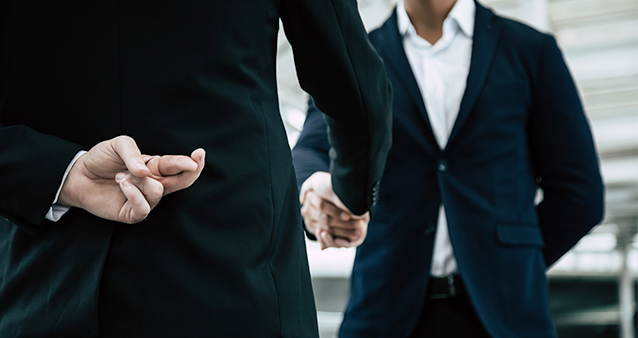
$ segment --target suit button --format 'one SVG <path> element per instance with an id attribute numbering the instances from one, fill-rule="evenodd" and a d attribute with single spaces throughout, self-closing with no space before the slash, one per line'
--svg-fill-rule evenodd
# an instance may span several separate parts
<path id="1" fill-rule="evenodd" d="M 429 236 L 435 233 L 436 229 L 436 228 L 433 223 L 429 223 L 425 229 L 424 228 L 423 234 L 427 236 Z"/>
<path id="2" fill-rule="evenodd" d="M 440 160 L 437 166 L 439 171 L 444 172 L 448 169 L 448 162 L 445 160 Z"/>

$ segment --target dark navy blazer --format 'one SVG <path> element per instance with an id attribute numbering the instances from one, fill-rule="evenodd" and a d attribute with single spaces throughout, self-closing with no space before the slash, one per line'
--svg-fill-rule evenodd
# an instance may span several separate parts
<path id="1" fill-rule="evenodd" d="M 379 201 L 364 243 L 358 248 L 351 280 L 351 292 L 339 337 L 407 337 L 419 318 L 427 287 L 439 208 L 441 202 L 445 205 L 450 237 L 471 300 L 489 334 L 495 337 L 552 337 L 556 335 L 550 312 L 546 269 L 601 220 L 603 213 L 603 186 L 591 133 L 575 86 L 554 38 L 519 23 L 498 16 L 477 3 L 471 66 L 458 117 L 446 148 L 442 151 L 435 141 L 421 95 L 404 52 L 395 14 L 380 28 L 370 33 L 370 39 L 385 62 L 386 70 L 394 88 L 393 118 L 393 144 L 379 191 Z M 311 105 L 303 132 L 293 152 L 299 184 L 315 171 L 328 169 L 328 144 L 325 124 L 319 111 Z M 536 206 L 535 197 L 539 186 L 545 195 L 543 201 Z"/>

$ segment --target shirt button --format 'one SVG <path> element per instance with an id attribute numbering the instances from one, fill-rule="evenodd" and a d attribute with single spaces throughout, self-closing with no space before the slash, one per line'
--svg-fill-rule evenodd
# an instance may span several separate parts
<path id="1" fill-rule="evenodd" d="M 448 167 L 448 164 L 446 160 L 441 160 L 438 162 L 438 166 L 437 166 L 439 171 L 443 172 L 447 171 Z"/>
<path id="2" fill-rule="evenodd" d="M 436 228 L 433 223 L 429 223 L 425 229 L 424 229 L 423 233 L 424 235 L 429 236 L 435 233 L 436 229 Z"/>

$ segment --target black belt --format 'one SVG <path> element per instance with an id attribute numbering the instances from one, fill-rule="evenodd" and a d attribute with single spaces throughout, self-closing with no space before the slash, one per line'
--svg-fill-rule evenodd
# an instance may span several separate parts
<path id="1" fill-rule="evenodd" d="M 461 295 L 466 295 L 466 290 L 459 275 L 450 275 L 443 277 L 430 277 L 428 283 L 428 287 L 426 297 L 426 299 L 444 299 L 453 297 Z"/>

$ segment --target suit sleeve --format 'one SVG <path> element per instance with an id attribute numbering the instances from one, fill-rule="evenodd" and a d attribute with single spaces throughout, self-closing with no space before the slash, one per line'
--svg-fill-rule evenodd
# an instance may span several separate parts
<path id="1" fill-rule="evenodd" d="M 297 178 L 298 187 L 300 190 L 304 181 L 315 172 L 320 171 L 328 172 L 330 163 L 329 155 L 330 145 L 327 136 L 327 126 L 322 114 L 315 106 L 312 98 L 309 98 L 308 110 L 303 129 L 295 146 L 292 151 L 293 161 Z"/>
<path id="2" fill-rule="evenodd" d="M 73 158 L 84 147 L 54 136 L 43 134 L 27 126 L 8 123 L 3 110 L 10 104 L 7 99 L 7 95 L 11 90 L 11 84 L 9 72 L 14 69 L 9 63 L 11 53 L 4 49 L 9 45 L 6 34 L 9 8 L 9 2 L 0 2 L 0 140 L 0 217 L 7 219 L 32 235 L 38 234 L 49 222 L 44 218 L 54 199 L 67 167 Z"/>
<path id="3" fill-rule="evenodd" d="M 44 218 L 54 199 L 63 177 L 65 170 L 73 158 L 82 147 L 54 136 L 42 134 L 22 125 L 4 126 L 0 124 L 0 215 L 32 235 L 36 235 L 43 229 L 43 225 L 49 223 Z"/>
<path id="4" fill-rule="evenodd" d="M 602 220 L 604 205 L 604 189 L 598 163 L 598 158 L 588 122 L 585 115 L 574 83 L 554 38 L 548 37 L 544 48 L 535 96 L 535 102 L 530 125 L 530 142 L 532 158 L 540 186 L 544 194 L 544 199 L 537 207 L 539 221 L 545 242 L 544 256 L 548 266 L 554 263 L 594 226 Z"/>
<path id="5" fill-rule="evenodd" d="M 334 191 L 349 209 L 356 214 L 362 214 L 371 209 L 375 203 L 375 192 L 380 181 L 391 141 L 391 88 L 381 60 L 370 43 L 358 13 L 356 0 L 283 0 L 281 4 L 281 17 L 287 37 L 292 45 L 296 68 L 301 87 L 313 97 L 317 108 L 325 114 L 331 148 L 329 154 Z"/>

